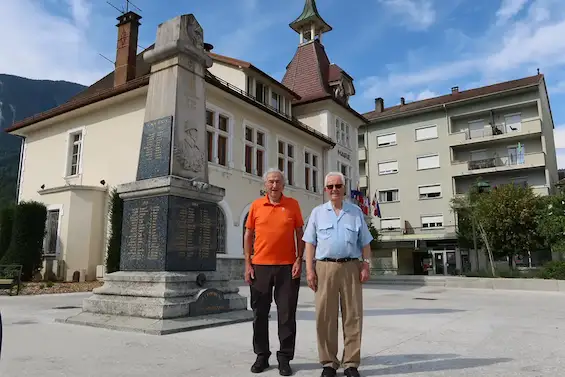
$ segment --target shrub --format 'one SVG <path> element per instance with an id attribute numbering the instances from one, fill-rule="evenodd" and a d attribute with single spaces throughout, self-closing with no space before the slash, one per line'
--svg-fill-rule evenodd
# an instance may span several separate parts
<path id="1" fill-rule="evenodd" d="M 4 208 L 0 212 L 0 261 L 9 248 L 12 234 L 14 212 L 15 206 L 9 206 Z"/>
<path id="2" fill-rule="evenodd" d="M 565 261 L 551 261 L 544 265 L 544 266 L 539 272 L 539 277 L 544 279 L 548 279 L 565 280 Z"/>
<path id="3" fill-rule="evenodd" d="M 122 234 L 123 204 L 123 200 L 119 196 L 116 189 L 113 189 L 111 193 L 110 202 L 110 236 L 107 248 L 106 267 L 106 272 L 109 273 L 119 271 L 120 265 L 121 238 Z"/>
<path id="4" fill-rule="evenodd" d="M 22 265 L 22 280 L 27 281 L 31 280 L 37 271 L 41 269 L 42 260 L 43 244 L 45 233 L 45 226 L 47 210 L 44 204 L 33 201 L 28 202 L 22 202 L 16 206 L 14 213 L 13 220 L 12 237 L 7 251 L 0 262 L 0 264 L 17 264 Z"/>

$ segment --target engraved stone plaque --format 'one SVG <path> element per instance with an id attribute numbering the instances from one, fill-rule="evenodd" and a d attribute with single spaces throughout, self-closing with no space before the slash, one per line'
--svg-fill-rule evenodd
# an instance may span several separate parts
<path id="1" fill-rule="evenodd" d="M 218 219 L 217 204 L 213 203 L 178 197 L 170 197 L 170 206 L 168 232 L 169 236 L 167 250 L 166 267 L 167 271 L 214 271 L 216 267 L 216 255 L 218 248 Z"/>
<path id="2" fill-rule="evenodd" d="M 193 302 L 189 303 L 189 316 L 199 316 L 203 315 L 220 313 L 225 312 L 230 310 L 229 304 L 229 300 L 224 298 L 224 294 L 219 290 L 212 288 L 201 290 L 198 294 L 197 299 Z"/>
<path id="3" fill-rule="evenodd" d="M 144 123 L 137 173 L 137 180 L 140 180 L 165 176 L 170 175 L 171 157 L 171 149 L 173 122 L 173 116 L 166 117 Z"/>
<path id="4" fill-rule="evenodd" d="M 127 200 L 124 204 L 120 266 L 122 271 L 134 270 L 161 271 L 165 268 L 165 263 L 167 239 L 167 230 L 168 196 L 159 196 L 155 197 Z"/>
<path id="5" fill-rule="evenodd" d="M 124 271 L 214 271 L 216 267 L 216 255 L 219 248 L 225 245 L 218 245 L 218 208 L 216 203 L 165 195 L 152 197 L 133 199 L 124 201 L 124 217 L 122 229 L 122 239 L 120 269 Z"/>

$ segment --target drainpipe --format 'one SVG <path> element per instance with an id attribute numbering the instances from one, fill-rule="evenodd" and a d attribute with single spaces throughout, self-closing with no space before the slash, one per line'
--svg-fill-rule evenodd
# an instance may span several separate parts
<path id="1" fill-rule="evenodd" d="M 325 203 L 324 197 L 325 177 L 325 175 L 330 171 L 326 171 L 326 160 L 329 156 L 329 150 L 333 149 L 336 146 L 330 146 L 328 147 L 323 147 L 322 150 L 322 170 L 323 176 L 320 178 L 323 180 L 323 184 L 321 188 L 322 194 L 321 200 L 322 204 Z"/>
<path id="2" fill-rule="evenodd" d="M 21 139 L 20 154 L 18 170 L 17 178 L 15 196 L 16 194 L 16 204 L 20 203 L 19 202 L 19 198 L 21 185 L 21 174 L 23 165 L 24 153 L 24 149 L 26 140 L 25 136 L 13 135 Z"/>
<path id="3" fill-rule="evenodd" d="M 364 127 L 364 147 L 366 151 L 365 174 L 366 172 L 367 178 L 367 192 L 369 196 L 369 200 L 371 200 L 371 189 L 370 168 L 370 158 L 369 145 L 369 141 L 368 137 L 369 137 L 368 125 L 366 124 L 362 127 Z"/>

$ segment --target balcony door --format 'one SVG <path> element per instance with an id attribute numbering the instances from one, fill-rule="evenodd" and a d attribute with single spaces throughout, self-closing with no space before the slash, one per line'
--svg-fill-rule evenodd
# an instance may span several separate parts
<path id="1" fill-rule="evenodd" d="M 471 161 L 478 161 L 485 160 L 488 158 L 487 151 L 485 150 L 479 150 L 475 151 L 471 151 Z"/>
<path id="2" fill-rule="evenodd" d="M 523 164 L 524 162 L 524 145 L 520 143 L 517 145 L 508 147 L 508 165 L 512 165 Z"/>
<path id="3" fill-rule="evenodd" d="M 485 125 L 484 120 L 476 120 L 478 121 L 473 121 L 468 123 L 470 139 L 479 138 L 484 137 L 485 135 L 484 129 Z"/>
<path id="4" fill-rule="evenodd" d="M 519 114 L 514 114 L 512 115 L 506 115 L 505 118 L 505 131 L 506 133 L 517 132 L 521 131 L 521 115 Z"/>

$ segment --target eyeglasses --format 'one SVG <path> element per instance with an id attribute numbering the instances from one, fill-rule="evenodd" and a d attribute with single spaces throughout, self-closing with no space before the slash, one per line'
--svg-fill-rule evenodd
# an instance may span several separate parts
<path id="1" fill-rule="evenodd" d="M 343 184 L 336 184 L 334 185 L 326 185 L 326 188 L 330 190 L 333 190 L 335 186 L 336 189 L 341 189 L 343 186 Z"/>

